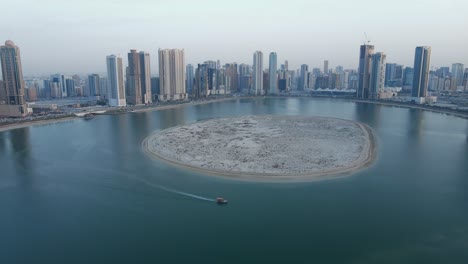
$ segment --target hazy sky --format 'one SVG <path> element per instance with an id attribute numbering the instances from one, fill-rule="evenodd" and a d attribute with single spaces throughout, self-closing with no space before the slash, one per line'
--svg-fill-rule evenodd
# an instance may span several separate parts
<path id="1" fill-rule="evenodd" d="M 454 62 L 468 63 L 468 0 L 386 0 L 382 1 L 360 0 L 191 0 L 40 0 L 6 0 L 1 3 L 0 28 L 0 42 L 11 38 L 21 49 L 24 74 L 63 72 L 61 73 L 75 73 L 105 72 L 105 56 L 111 54 L 122 54 L 127 65 L 126 53 L 131 49 L 143 50 L 151 54 L 153 74 L 157 72 L 157 48 L 185 48 L 186 62 L 195 64 L 208 60 L 219 59 L 224 62 L 252 63 L 252 54 L 256 49 L 264 52 L 264 68 L 268 67 L 268 54 L 272 51 L 278 52 L 278 62 L 289 60 L 290 69 L 308 63 L 310 68 L 323 66 L 323 60 L 328 59 L 332 68 L 339 65 L 349 68 L 357 68 L 359 47 L 364 41 L 364 31 L 378 51 L 387 53 L 387 61 L 412 66 L 415 46 L 424 45 L 432 47 L 432 66 L 447 66 Z"/>

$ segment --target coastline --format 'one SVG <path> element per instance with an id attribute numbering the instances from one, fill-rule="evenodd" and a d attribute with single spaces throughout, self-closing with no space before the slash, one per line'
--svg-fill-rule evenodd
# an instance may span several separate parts
<path id="1" fill-rule="evenodd" d="M 42 120 L 36 120 L 10 124 L 0 126 L 0 132 L 22 128 L 28 127 L 31 126 L 39 126 L 48 124 L 57 123 L 74 120 L 74 119 L 81 118 L 77 116 L 65 116 L 67 117 L 54 118 Z"/>
<path id="2" fill-rule="evenodd" d="M 437 113 L 449 115 L 464 119 L 468 119 L 468 114 L 461 113 L 445 109 L 438 109 L 431 107 L 416 105 L 412 105 L 394 102 L 361 100 L 357 99 L 345 98 L 320 97 L 288 96 L 267 96 L 263 97 L 247 96 L 241 97 L 234 97 L 215 99 L 189 103 L 184 103 L 171 105 L 155 106 L 146 108 L 136 109 L 132 111 L 118 112 L 110 112 L 102 114 L 103 115 L 121 114 L 141 112 L 156 111 L 170 109 L 192 105 L 200 105 L 215 102 L 221 102 L 240 99 L 267 98 L 303 98 L 324 99 L 328 99 L 352 102 L 361 103 L 366 103 L 382 105 L 386 106 L 399 107 L 411 109 L 417 109 Z M 21 128 L 37 125 L 43 125 L 52 123 L 56 123 L 73 120 L 81 117 L 75 116 L 68 116 L 66 117 L 54 118 L 42 120 L 36 120 L 4 125 L 0 125 L 0 132 Z"/>
<path id="3" fill-rule="evenodd" d="M 187 106 L 194 105 L 199 105 L 206 104 L 214 102 L 223 102 L 238 99 L 241 97 L 230 97 L 228 98 L 223 98 L 217 99 L 207 100 L 191 103 L 187 102 L 187 103 L 176 104 L 172 105 L 156 106 L 138 109 L 132 111 L 120 112 L 112 112 L 100 114 L 101 115 L 107 115 L 122 114 L 142 112 L 155 111 L 170 109 Z M 78 119 L 82 117 L 76 116 L 67 116 L 65 117 L 53 118 L 28 121 L 18 123 L 14 123 L 5 125 L 0 125 L 0 132 L 21 128 L 38 125 L 38 126 L 47 124 L 63 122 Z"/>
<path id="4" fill-rule="evenodd" d="M 220 178 L 253 182 L 279 182 L 307 182 L 330 179 L 349 176 L 358 171 L 369 167 L 373 164 L 377 157 L 377 142 L 373 129 L 362 123 L 354 121 L 346 120 L 357 124 L 366 135 L 366 143 L 364 146 L 365 150 L 362 151 L 358 159 L 346 166 L 332 169 L 322 172 L 306 173 L 290 174 L 288 175 L 276 173 L 233 172 L 224 170 L 211 169 L 207 169 L 185 163 L 151 151 L 149 146 L 149 142 L 158 131 L 154 132 L 144 139 L 141 145 L 143 152 L 151 158 L 182 169 L 194 171 L 203 174 Z"/>

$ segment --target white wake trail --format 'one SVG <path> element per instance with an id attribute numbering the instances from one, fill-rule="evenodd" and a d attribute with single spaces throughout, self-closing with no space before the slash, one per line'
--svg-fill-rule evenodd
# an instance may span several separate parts
<path id="1" fill-rule="evenodd" d="M 214 202 L 217 200 L 209 198 L 193 194 L 180 191 L 163 186 L 156 184 L 150 182 L 144 179 L 136 177 L 133 177 L 136 179 L 148 185 L 165 191 L 170 192 L 181 195 L 197 199 L 205 201 Z"/>

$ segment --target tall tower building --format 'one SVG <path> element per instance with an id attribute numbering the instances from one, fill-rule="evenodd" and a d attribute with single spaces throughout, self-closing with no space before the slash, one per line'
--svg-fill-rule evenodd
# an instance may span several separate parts
<path id="1" fill-rule="evenodd" d="M 252 79 L 253 85 L 252 84 L 253 91 L 255 95 L 261 95 L 263 91 L 263 53 L 260 51 L 256 51 L 253 56 L 253 81 Z"/>
<path id="2" fill-rule="evenodd" d="M 308 65 L 304 64 L 302 65 L 301 66 L 300 73 L 300 77 L 298 90 L 302 91 L 303 90 L 308 88 L 308 78 L 309 76 Z"/>
<path id="3" fill-rule="evenodd" d="M 237 63 L 233 62 L 235 63 L 229 63 L 225 64 L 225 72 L 226 86 L 226 90 L 231 93 L 235 93 L 238 92 L 238 83 L 239 85 L 238 76 L 238 68 Z"/>
<path id="4" fill-rule="evenodd" d="M 240 92 L 247 93 L 245 92 L 250 93 L 251 83 L 252 78 L 251 73 L 251 66 L 246 64 L 240 64 L 239 67 L 239 88 Z"/>
<path id="5" fill-rule="evenodd" d="M 277 77 L 277 53 L 275 52 L 271 52 L 269 56 L 269 94 L 276 94 L 278 91 L 277 82 L 278 84 Z"/>
<path id="6" fill-rule="evenodd" d="M 160 87 L 160 93 L 159 100 L 163 101 L 172 100 L 182 100 L 187 99 L 186 93 L 185 80 L 185 68 L 184 49 L 159 49 L 158 53 L 159 57 L 159 65 Z"/>
<path id="7" fill-rule="evenodd" d="M 123 64 L 122 57 L 113 55 L 109 55 L 106 59 L 107 69 L 107 77 L 108 85 L 107 85 L 109 105 L 118 107 L 121 106 L 126 106 L 125 91 L 124 81 Z"/>
<path id="8" fill-rule="evenodd" d="M 186 86 L 187 94 L 190 94 L 188 95 L 193 96 L 194 77 L 194 68 L 192 64 L 187 64 L 186 67 Z"/>
<path id="9" fill-rule="evenodd" d="M 451 70 L 452 76 L 452 81 L 456 82 L 455 83 L 455 87 L 463 86 L 463 85 L 464 65 L 461 63 L 456 63 L 452 64 L 452 72 Z"/>
<path id="10" fill-rule="evenodd" d="M 361 99 L 368 99 L 369 97 L 370 72 L 371 64 L 371 57 L 374 53 L 374 45 L 360 45 L 359 68 L 359 77 L 357 93 L 357 97 Z"/>
<path id="11" fill-rule="evenodd" d="M 127 83 L 128 87 L 126 87 L 127 95 L 127 100 L 129 104 L 134 105 L 138 105 L 143 104 L 141 80 L 142 76 L 141 75 L 141 68 L 140 57 L 136 50 L 132 49 L 128 55 L 128 62 L 127 79 Z"/>
<path id="12" fill-rule="evenodd" d="M 139 54 L 140 67 L 141 77 L 141 91 L 142 99 L 144 104 L 148 104 L 152 103 L 151 81 L 150 59 L 150 57 L 149 53 L 146 53 L 142 51 Z"/>
<path id="13" fill-rule="evenodd" d="M 327 75 L 329 74 L 329 64 L 328 60 L 325 60 L 324 63 L 324 74 Z"/>
<path id="14" fill-rule="evenodd" d="M 370 98 L 368 99 L 374 99 L 374 100 L 379 98 L 379 93 L 383 91 L 385 86 L 386 64 L 386 55 L 383 53 L 379 52 L 377 53 L 372 55 L 371 73 L 370 80 Z"/>
<path id="15" fill-rule="evenodd" d="M 89 96 L 99 96 L 100 94 L 100 76 L 97 74 L 92 74 L 88 75 L 88 84 Z"/>
<path id="16" fill-rule="evenodd" d="M 413 82 L 412 97 L 426 97 L 427 95 L 428 86 L 430 59 L 431 51 L 431 47 L 419 46 L 421 47 L 416 47 L 415 52 L 414 69 L 413 78 Z"/>
<path id="17" fill-rule="evenodd" d="M 27 108 L 24 97 L 25 93 L 25 85 L 23 77 L 19 46 L 15 45 L 13 41 L 7 40 L 4 46 L 0 46 L 0 58 L 3 80 L 3 85 L 0 89 L 4 90 L 3 94 L 4 94 L 6 105 L 0 105 L 0 116 L 23 116 L 27 114 Z"/>
<path id="18" fill-rule="evenodd" d="M 285 60 L 284 65 L 284 70 L 287 71 L 289 70 L 288 65 L 288 60 Z"/>

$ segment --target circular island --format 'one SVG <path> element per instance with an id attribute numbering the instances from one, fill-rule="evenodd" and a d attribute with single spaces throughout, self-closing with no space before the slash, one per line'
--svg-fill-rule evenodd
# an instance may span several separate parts
<path id="1" fill-rule="evenodd" d="M 242 116 L 235 117 L 211 119 L 158 131 L 146 138 L 142 144 L 143 148 L 150 156 L 169 163 L 199 171 L 212 175 L 231 177 L 240 179 L 272 181 L 305 180 L 321 179 L 328 177 L 349 174 L 370 165 L 375 158 L 375 142 L 372 130 L 364 124 L 352 121 L 334 118 L 310 116 Z"/>

